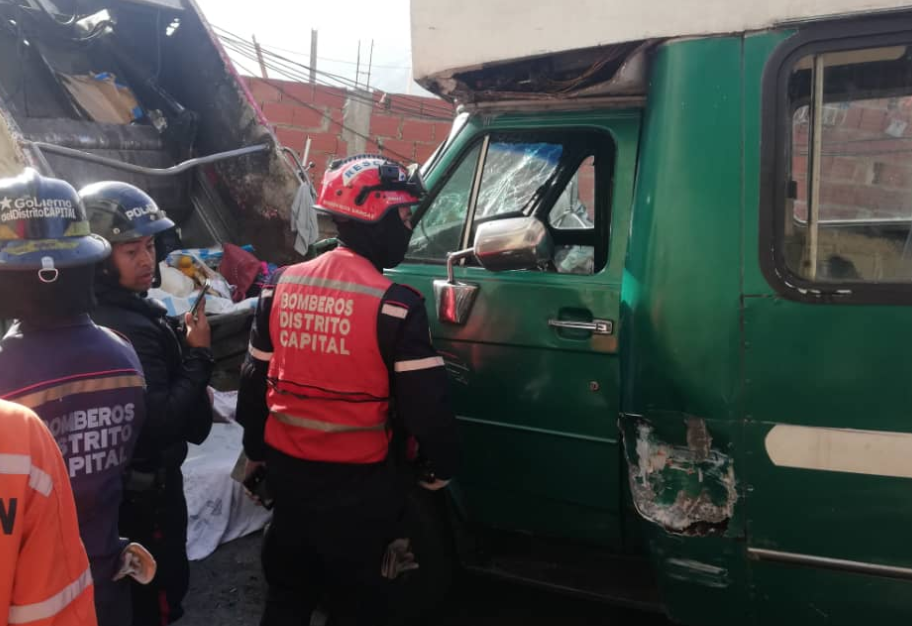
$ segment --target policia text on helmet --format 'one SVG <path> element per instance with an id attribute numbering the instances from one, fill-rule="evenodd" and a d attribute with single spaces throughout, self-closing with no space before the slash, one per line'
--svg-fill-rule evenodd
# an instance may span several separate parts
<path id="1" fill-rule="evenodd" d="M 143 293 L 160 282 L 158 263 L 164 258 L 164 249 L 161 243 L 161 237 L 176 228 L 174 223 L 147 193 L 132 185 L 116 181 L 106 181 L 92 184 L 80 190 L 79 195 L 85 207 L 92 232 L 102 236 L 114 246 L 114 253 L 99 266 L 98 281 L 115 286 L 119 285 L 136 292 Z"/>
<path id="2" fill-rule="evenodd" d="M 95 306 L 92 285 L 95 265 L 109 256 L 111 247 L 104 239 L 91 233 L 84 207 L 75 189 L 65 181 L 41 176 L 34 169 L 27 169 L 21 175 L 0 181 L 0 293 L 22 296 L 0 298 L 0 319 L 18 319 L 28 322 L 66 318 L 90 311 Z"/>

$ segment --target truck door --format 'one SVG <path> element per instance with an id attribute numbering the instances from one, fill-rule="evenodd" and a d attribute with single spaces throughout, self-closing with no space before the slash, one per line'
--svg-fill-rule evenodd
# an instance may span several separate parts
<path id="1" fill-rule="evenodd" d="M 546 118 L 504 116 L 486 120 L 472 119 L 428 177 L 432 193 L 418 212 L 415 231 L 406 262 L 390 274 L 392 279 L 419 288 L 426 298 L 435 345 L 445 358 L 451 378 L 451 398 L 461 426 L 466 458 L 454 492 L 469 521 L 500 528 L 613 545 L 620 543 L 621 471 L 617 424 L 619 394 L 617 318 L 639 125 L 639 112 L 600 114 L 552 114 Z M 479 222 L 532 214 L 546 224 L 556 244 L 552 262 L 536 270 L 492 273 L 468 262 L 455 269 L 458 280 L 480 286 L 472 310 L 463 326 L 438 322 L 432 282 L 446 277 L 445 261 L 447 253 L 471 246 Z"/>

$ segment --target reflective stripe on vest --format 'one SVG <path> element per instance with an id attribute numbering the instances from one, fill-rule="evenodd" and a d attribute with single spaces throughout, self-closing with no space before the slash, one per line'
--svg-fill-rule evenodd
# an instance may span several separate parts
<path id="1" fill-rule="evenodd" d="M 24 605 L 10 605 L 8 619 L 8 624 L 23 624 L 51 618 L 59 614 L 63 611 L 91 586 L 93 582 L 90 569 L 88 567 L 78 578 L 58 593 L 40 602 Z"/>
<path id="2" fill-rule="evenodd" d="M 326 433 L 341 433 L 365 431 L 385 431 L 387 425 L 383 424 L 378 424 L 367 426 L 348 425 L 306 418 L 288 415 L 283 413 L 273 412 L 270 415 L 280 422 L 294 427 L 318 431 Z"/>
<path id="3" fill-rule="evenodd" d="M 376 298 L 382 298 L 387 289 L 376 288 L 356 283 L 336 280 L 327 278 L 310 276 L 291 275 L 287 272 L 281 276 L 278 284 L 293 284 L 331 289 L 344 292 L 362 294 L 372 296 Z"/>
<path id="4" fill-rule="evenodd" d="M 31 457 L 25 454 L 0 454 L 0 475 L 17 475 L 29 477 L 29 487 L 46 497 L 49 496 L 53 488 L 53 480 L 45 471 L 33 465 Z"/>
<path id="5" fill-rule="evenodd" d="M 272 416 L 267 420 L 265 438 L 270 446 L 293 457 L 317 461 L 345 463 L 370 463 L 384 460 L 388 448 L 389 370 L 380 353 L 377 331 L 382 299 L 392 283 L 376 270 L 370 262 L 347 249 L 339 248 L 313 260 L 287 268 L 276 285 L 270 319 L 270 334 L 273 346 L 268 375 L 270 382 L 266 400 Z"/>
<path id="6" fill-rule="evenodd" d="M 129 388 L 145 388 L 144 378 L 134 373 L 110 375 L 106 372 L 100 372 L 83 375 L 76 379 L 65 379 L 61 381 L 49 381 L 32 386 L 28 389 L 48 385 L 44 389 L 27 393 L 27 389 L 18 390 L 7 395 L 3 398 L 34 409 L 50 402 L 55 401 L 71 395 Z"/>

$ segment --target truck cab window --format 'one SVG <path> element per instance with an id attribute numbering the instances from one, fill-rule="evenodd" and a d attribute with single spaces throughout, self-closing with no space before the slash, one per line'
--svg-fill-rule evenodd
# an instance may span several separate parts
<path id="1" fill-rule="evenodd" d="M 414 261 L 445 261 L 447 253 L 460 249 L 462 236 L 472 189 L 477 164 L 482 145 L 478 143 L 466 153 L 451 175 L 436 194 L 416 225 L 407 254 L 407 258 Z"/>
<path id="2" fill-rule="evenodd" d="M 596 165 L 594 156 L 588 156 L 583 161 L 551 209 L 548 215 L 548 224 L 563 235 L 578 231 L 594 231 L 595 225 L 596 193 Z M 560 273 L 593 274 L 595 270 L 595 247 L 591 245 L 566 244 L 557 245 L 554 260 L 555 270 Z"/>
<path id="3" fill-rule="evenodd" d="M 539 133 L 519 131 L 493 134 L 465 154 L 448 179 L 442 184 L 418 222 L 407 258 L 419 262 L 443 262 L 448 253 L 471 245 L 477 225 L 488 221 L 524 215 L 535 215 L 547 225 L 555 241 L 555 256 L 544 270 L 560 273 L 593 274 L 604 266 L 607 255 L 607 228 L 596 230 L 601 219 L 608 225 L 610 209 L 608 198 L 597 195 L 601 179 L 610 177 L 610 167 L 598 168 L 598 154 L 611 144 L 606 134 L 576 131 Z M 597 255 L 597 248 L 605 253 Z"/>
<path id="4" fill-rule="evenodd" d="M 912 281 L 912 55 L 907 45 L 811 54 L 797 61 L 790 76 L 791 124 L 791 155 L 786 204 L 781 236 L 781 252 L 788 270 L 804 280 L 822 283 L 902 283 Z"/>
<path id="5" fill-rule="evenodd" d="M 553 180 L 564 148 L 560 143 L 529 142 L 527 138 L 516 137 L 493 141 L 490 145 L 484 166 L 475 217 L 475 221 L 505 214 L 529 214 Z"/>

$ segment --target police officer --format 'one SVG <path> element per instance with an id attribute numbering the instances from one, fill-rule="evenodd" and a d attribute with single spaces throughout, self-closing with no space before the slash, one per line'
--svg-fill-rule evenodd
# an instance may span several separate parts
<path id="1" fill-rule="evenodd" d="M 109 330 L 95 325 L 88 315 L 94 303 L 93 282 L 95 264 L 109 255 L 111 247 L 102 238 L 91 235 L 82 204 L 75 190 L 65 181 L 43 177 L 31 169 L 17 177 L 0 181 L 0 303 L 0 319 L 18 319 L 0 343 L 0 397 L 33 409 L 48 426 L 63 453 L 76 501 L 80 531 L 90 560 L 99 624 L 116 626 L 130 622 L 130 590 L 126 581 L 113 581 L 120 569 L 126 543 L 118 534 L 118 511 L 122 498 L 122 476 L 129 462 L 145 417 L 144 379 L 139 360 L 127 341 Z"/>
<path id="2" fill-rule="evenodd" d="M 190 443 L 199 444 L 207 438 L 212 424 L 212 410 L 207 390 L 214 362 L 210 347 L 210 329 L 202 306 L 196 318 L 186 314 L 184 332 L 171 323 L 162 304 L 145 296 L 157 274 L 156 239 L 167 234 L 176 226 L 146 193 L 136 187 L 122 182 L 100 182 L 80 189 L 93 232 L 112 242 L 113 254 L 98 267 L 96 290 L 99 305 L 94 314 L 96 321 L 119 331 L 132 341 L 145 372 L 147 386 L 146 401 L 148 421 L 140 436 L 127 483 L 127 497 L 121 513 L 121 530 L 148 546 L 158 563 L 158 574 L 150 586 L 133 586 L 134 626 L 159 626 L 178 620 L 183 614 L 182 602 L 189 585 L 189 565 L 186 549 L 188 515 L 181 470 Z M 181 333 L 187 348 L 181 346 Z"/>
<path id="3" fill-rule="evenodd" d="M 353 624 L 383 624 L 388 589 L 380 567 L 393 541 L 402 537 L 401 521 L 407 488 L 390 453 L 393 401 L 399 426 L 416 439 L 432 470 L 422 484 L 433 491 L 445 486 L 456 470 L 459 456 L 455 421 L 447 400 L 447 379 L 444 363 L 431 344 L 427 315 L 420 293 L 390 281 L 381 272 L 402 262 L 411 234 L 411 210 L 423 192 L 402 167 L 377 156 L 361 155 L 334 164 L 325 175 L 317 208 L 331 215 L 338 227 L 341 246 L 312 260 L 283 269 L 261 293 L 239 391 L 238 418 L 245 428 L 244 448 L 249 460 L 248 475 L 256 475 L 265 461 L 268 486 L 275 503 L 274 518 L 264 541 L 263 563 L 269 591 L 261 624 L 268 626 L 301 624 L 319 603 L 318 590 L 324 583 L 347 601 L 330 609 L 333 619 L 350 618 Z"/>

